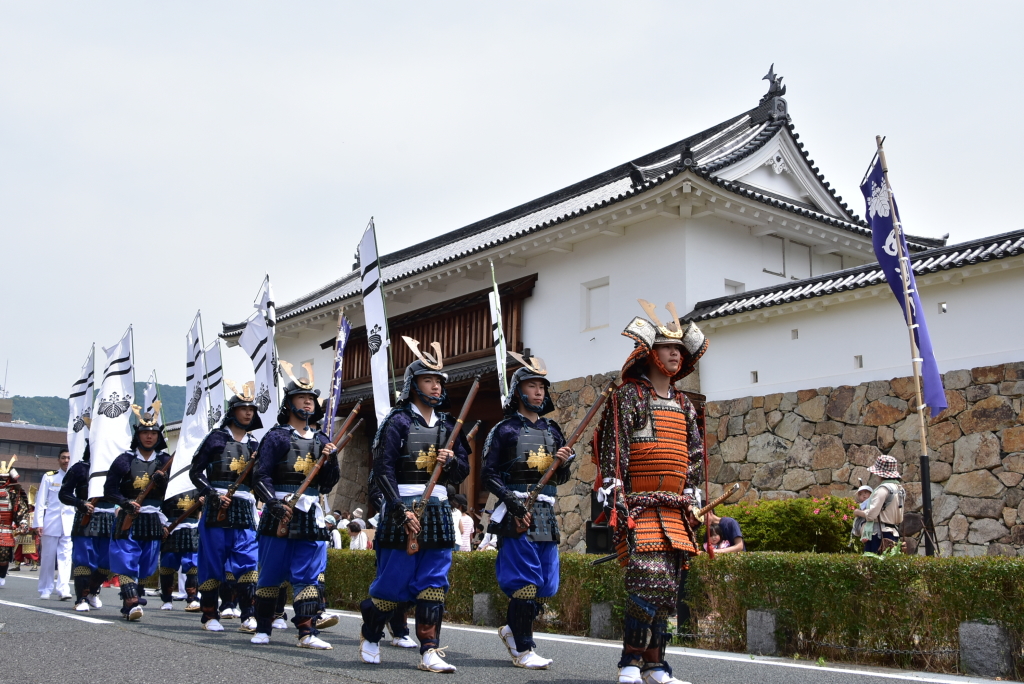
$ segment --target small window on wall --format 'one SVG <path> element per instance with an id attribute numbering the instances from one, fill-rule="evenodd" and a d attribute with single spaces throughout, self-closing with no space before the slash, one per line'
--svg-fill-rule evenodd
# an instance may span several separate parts
<path id="1" fill-rule="evenodd" d="M 585 331 L 608 326 L 610 321 L 610 291 L 609 278 L 608 276 L 587 282 L 581 284 L 581 329 Z"/>
<path id="2" fill-rule="evenodd" d="M 785 261 L 786 269 L 786 274 L 792 279 L 797 280 L 811 277 L 811 250 L 809 246 L 796 242 L 788 241 L 786 245 L 786 257 Z"/>
<path id="3" fill-rule="evenodd" d="M 750 380 L 751 384 L 757 384 L 759 381 L 758 375 L 758 371 L 755 370 L 750 372 Z"/>
<path id="4" fill-rule="evenodd" d="M 741 282 L 725 279 L 724 282 L 724 291 L 727 296 L 742 293 L 745 291 L 745 284 Z"/>
<path id="5" fill-rule="evenodd" d="M 784 250 L 785 244 L 783 239 L 777 236 L 771 235 L 761 237 L 763 269 L 764 272 L 785 277 L 785 255 Z"/>

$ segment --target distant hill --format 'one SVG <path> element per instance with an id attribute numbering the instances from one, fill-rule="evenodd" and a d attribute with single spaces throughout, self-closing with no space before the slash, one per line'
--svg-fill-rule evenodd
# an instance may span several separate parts
<path id="1" fill-rule="evenodd" d="M 23 420 L 36 425 L 62 427 L 67 425 L 68 417 L 68 399 L 60 397 L 30 397 L 14 396 L 13 401 L 13 419 Z M 162 411 L 166 422 L 179 421 L 184 414 L 185 404 L 185 386 L 175 386 L 159 385 L 159 391 L 163 404 Z M 135 387 L 136 404 L 143 393 L 145 383 L 136 382 Z"/>

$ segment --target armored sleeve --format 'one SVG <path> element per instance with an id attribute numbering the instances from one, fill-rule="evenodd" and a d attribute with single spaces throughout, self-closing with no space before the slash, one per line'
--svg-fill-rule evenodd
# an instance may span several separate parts
<path id="1" fill-rule="evenodd" d="M 256 495 L 266 504 L 272 506 L 278 505 L 272 474 L 277 464 L 286 458 L 290 445 L 290 439 L 289 430 L 282 428 L 274 428 L 265 434 L 260 444 L 257 458 L 252 475 L 252 488 Z"/>
<path id="2" fill-rule="evenodd" d="M 704 451 L 704 440 L 700 429 L 697 411 L 688 398 L 682 394 L 682 407 L 686 416 L 689 463 L 687 478 L 687 486 L 696 488 L 701 486 L 703 477 Z"/>
<path id="3" fill-rule="evenodd" d="M 505 485 L 502 475 L 502 451 L 510 446 L 509 442 L 518 438 L 518 429 L 507 419 L 500 422 L 488 433 L 484 447 L 484 462 L 482 474 L 485 488 L 503 502 L 514 517 L 522 517 L 526 512 L 525 507 Z"/>
<path id="4" fill-rule="evenodd" d="M 104 498 L 109 501 L 123 507 L 128 505 L 131 500 L 121 495 L 120 490 L 120 485 L 123 478 L 130 472 L 131 462 L 134 457 L 132 453 L 126 452 L 115 458 L 108 470 L 104 484 Z"/>
<path id="5" fill-rule="evenodd" d="M 455 458 L 445 463 L 443 467 L 444 483 L 456 486 L 462 483 L 470 473 L 469 460 L 470 447 L 464 431 L 460 431 L 452 450 Z M 454 429 L 457 421 L 447 416 L 449 429 Z"/>
<path id="6" fill-rule="evenodd" d="M 88 479 L 89 464 L 80 461 L 70 468 L 66 474 L 58 494 L 58 498 L 62 504 L 75 507 L 81 509 L 85 508 L 87 501 L 76 497 L 76 491 L 77 487 L 85 483 Z"/>
<path id="7" fill-rule="evenodd" d="M 640 396 L 635 384 L 627 382 L 615 390 L 604 410 L 600 426 L 599 457 L 601 475 L 605 488 L 617 480 L 625 481 L 629 466 L 630 440 L 633 431 L 639 427 L 644 414 L 640 405 Z"/>
<path id="8" fill-rule="evenodd" d="M 398 493 L 397 480 L 395 469 L 401 450 L 403 441 L 402 426 L 408 418 L 401 409 L 397 408 L 391 411 L 378 430 L 373 442 L 373 472 L 376 484 L 386 504 L 390 507 L 402 507 L 402 503 Z"/>
<path id="9" fill-rule="evenodd" d="M 226 435 L 220 430 L 214 430 L 205 437 L 193 457 L 189 472 L 189 477 L 200 496 L 215 496 L 215 489 L 210 482 L 206 472 L 211 460 L 223 453 L 226 443 Z"/>

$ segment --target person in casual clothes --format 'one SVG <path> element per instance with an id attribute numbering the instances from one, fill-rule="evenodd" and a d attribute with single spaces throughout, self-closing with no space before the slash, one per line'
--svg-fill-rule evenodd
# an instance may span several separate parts
<path id="1" fill-rule="evenodd" d="M 854 510 L 854 515 L 865 520 L 861 534 L 865 553 L 881 553 L 899 544 L 899 527 L 903 520 L 904 505 L 906 496 L 901 480 L 896 459 L 891 456 L 877 456 L 875 463 L 868 470 L 874 477 L 880 479 L 880 484 L 875 488 L 867 502 L 866 510 Z"/>
<path id="2" fill-rule="evenodd" d="M 348 529 L 350 541 L 349 546 L 349 550 L 366 550 L 368 547 L 368 539 L 366 534 L 363 530 L 358 521 L 353 521 L 349 523 Z"/>
<path id="3" fill-rule="evenodd" d="M 729 543 L 720 548 L 716 547 L 715 553 L 732 553 L 745 551 L 745 545 L 742 536 L 742 532 L 739 524 L 735 519 L 728 517 L 720 517 L 711 512 L 706 515 L 708 526 L 717 525 L 719 529 L 722 541 L 726 541 Z"/>

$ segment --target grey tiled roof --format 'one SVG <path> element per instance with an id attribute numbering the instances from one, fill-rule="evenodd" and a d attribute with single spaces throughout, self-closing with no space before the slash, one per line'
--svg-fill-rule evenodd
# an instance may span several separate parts
<path id="1" fill-rule="evenodd" d="M 769 101 L 704 131 L 563 189 L 465 227 L 381 257 L 382 277 L 385 285 L 457 260 L 617 203 L 658 186 L 689 169 L 679 165 L 682 150 L 691 150 L 697 166 L 691 170 L 726 190 L 802 216 L 862 235 L 866 234 L 865 224 L 852 213 L 837 216 L 779 199 L 718 178 L 714 173 L 754 153 L 781 131 L 798 139 L 788 119 L 770 119 L 771 105 Z M 309 294 L 277 307 L 277 319 L 281 321 L 346 299 L 358 293 L 360 284 L 357 272 L 353 272 Z M 240 334 L 244 323 L 224 324 L 222 335 L 229 337 Z M 820 182 L 842 207 L 846 206 L 814 168 Z M 911 236 L 911 249 L 924 249 L 927 245 Z"/>
<path id="2" fill-rule="evenodd" d="M 884 273 L 875 262 L 845 270 L 734 295 L 699 302 L 684 318 L 699 322 L 729 316 L 802 300 L 877 285 L 885 282 Z M 921 275 L 1024 254 L 1024 229 L 953 245 L 931 249 L 912 255 L 911 261 L 915 274 Z"/>

